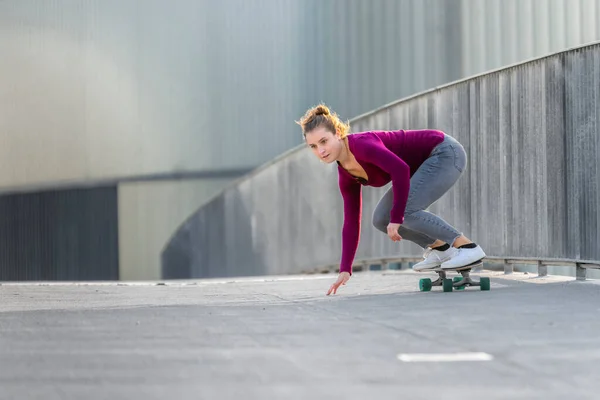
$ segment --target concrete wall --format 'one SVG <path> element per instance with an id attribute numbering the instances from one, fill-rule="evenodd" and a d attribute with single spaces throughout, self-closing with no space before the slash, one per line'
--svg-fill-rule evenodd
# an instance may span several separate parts
<path id="1" fill-rule="evenodd" d="M 149 280 L 162 278 L 160 260 L 160 254 L 173 231 L 189 217 L 196 209 L 229 183 L 230 179 L 213 179 L 209 180 L 191 180 L 126 183 L 119 185 L 119 201 L 118 205 L 121 212 L 119 216 L 119 254 L 120 280 Z"/>
<path id="2" fill-rule="evenodd" d="M 434 128 L 443 130 L 462 142 L 468 154 L 468 168 L 455 187 L 430 208 L 483 246 L 489 256 L 508 257 L 565 258 L 600 261 L 600 43 L 558 54 L 442 87 L 387 106 L 352 120 L 352 130 Z M 336 166 L 324 166 L 302 145 L 231 188 L 200 209 L 175 233 L 163 255 L 163 272 L 167 277 L 202 277 L 291 273 L 339 263 L 341 245 L 342 204 L 337 185 Z M 371 214 L 384 189 L 364 188 L 363 225 L 357 259 L 419 255 L 419 248 L 413 244 L 393 242 L 370 225 Z"/>

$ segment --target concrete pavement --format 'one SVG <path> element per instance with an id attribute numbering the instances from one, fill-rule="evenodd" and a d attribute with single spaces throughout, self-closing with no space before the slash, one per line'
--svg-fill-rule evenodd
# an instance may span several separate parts
<path id="1" fill-rule="evenodd" d="M 439 287 L 429 292 L 418 292 L 418 279 L 435 274 L 417 274 L 411 271 L 359 272 L 334 296 L 324 296 L 335 275 L 316 275 L 165 282 L 65 284 L 3 284 L 0 289 L 0 399 L 85 399 L 356 399 L 594 399 L 600 395 L 597 367 L 600 360 L 600 285 L 595 281 L 578 282 L 569 277 L 541 277 L 519 273 L 507 276 L 499 272 L 483 272 L 474 276 L 492 276 L 492 291 L 484 292 L 472 287 L 463 292 L 443 293 Z"/>

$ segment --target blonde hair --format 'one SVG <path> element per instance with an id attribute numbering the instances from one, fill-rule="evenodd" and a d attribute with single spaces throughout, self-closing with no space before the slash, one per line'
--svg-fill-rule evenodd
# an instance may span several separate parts
<path id="1" fill-rule="evenodd" d="M 338 133 L 342 139 L 348 135 L 350 128 L 349 124 L 341 121 L 335 112 L 332 114 L 327 106 L 323 104 L 320 104 L 307 110 L 304 116 L 299 121 L 295 121 L 302 127 L 304 137 L 309 132 L 319 127 L 323 126 L 333 133 Z"/>

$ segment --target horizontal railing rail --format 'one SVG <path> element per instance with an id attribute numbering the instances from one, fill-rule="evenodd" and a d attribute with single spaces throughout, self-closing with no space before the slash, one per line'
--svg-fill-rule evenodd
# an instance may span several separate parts
<path id="1" fill-rule="evenodd" d="M 576 280 L 586 280 L 588 269 L 600 270 L 600 262 L 594 260 L 556 259 L 544 259 L 532 257 L 501 257 L 491 256 L 484 259 L 482 270 L 497 268 L 490 268 L 491 264 L 501 265 L 504 274 L 509 274 L 514 273 L 514 264 L 532 264 L 537 266 L 537 273 L 539 277 L 548 276 L 547 266 L 556 266 L 571 267 L 576 269 Z M 381 270 L 388 270 L 390 264 L 399 264 L 401 269 L 410 269 L 409 264 L 422 261 L 422 257 L 416 257 L 396 256 L 398 257 L 374 258 L 370 258 L 356 259 L 353 264 L 354 269 L 360 271 L 371 270 L 373 266 L 379 266 Z M 338 267 L 337 263 L 317 268 L 301 271 L 305 273 L 326 272 L 335 272 Z M 496 264 L 491 262 L 496 260 Z"/>

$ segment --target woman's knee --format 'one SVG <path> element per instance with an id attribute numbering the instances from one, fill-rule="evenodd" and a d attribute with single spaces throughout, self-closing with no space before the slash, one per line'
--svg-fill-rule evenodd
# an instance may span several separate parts
<path id="1" fill-rule="evenodd" d="M 389 223 L 389 216 L 376 210 L 373 214 L 372 221 L 373 226 L 377 229 L 383 232 L 387 232 L 387 226 Z"/>

